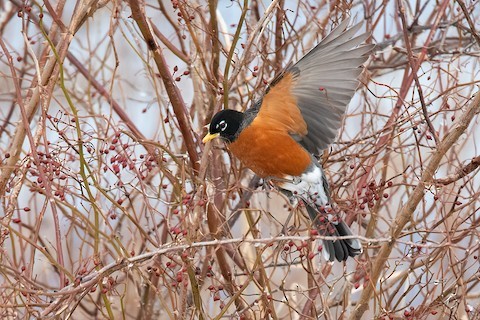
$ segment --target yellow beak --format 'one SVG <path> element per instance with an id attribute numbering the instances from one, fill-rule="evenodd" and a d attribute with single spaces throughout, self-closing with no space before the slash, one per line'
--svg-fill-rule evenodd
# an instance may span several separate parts
<path id="1" fill-rule="evenodd" d="M 202 140 L 202 141 L 204 144 L 218 137 L 219 135 L 219 133 L 212 134 L 208 133 Z"/>

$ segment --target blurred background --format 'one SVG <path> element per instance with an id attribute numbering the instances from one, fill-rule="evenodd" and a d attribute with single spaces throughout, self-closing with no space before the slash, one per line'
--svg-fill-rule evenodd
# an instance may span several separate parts
<path id="1" fill-rule="evenodd" d="M 478 100 L 480 37 L 480 6 L 474 0 L 358 1 L 134 1 L 0 1 L 0 316 L 6 320 L 52 317 L 82 319 L 480 319 L 479 208 L 480 166 Z M 363 31 L 372 32 L 369 42 L 377 45 L 375 53 L 366 64 L 359 89 L 349 106 L 336 142 L 324 154 L 322 162 L 331 185 L 333 197 L 364 244 L 364 254 L 343 263 L 329 263 L 322 258 L 318 241 L 310 234 L 311 224 L 302 208 L 294 208 L 282 194 L 264 187 L 261 181 L 231 156 L 222 141 L 204 146 L 200 141 L 213 114 L 224 107 L 244 110 L 261 97 L 269 82 L 288 64 L 298 60 L 342 20 L 350 18 L 351 24 L 363 22 Z"/>

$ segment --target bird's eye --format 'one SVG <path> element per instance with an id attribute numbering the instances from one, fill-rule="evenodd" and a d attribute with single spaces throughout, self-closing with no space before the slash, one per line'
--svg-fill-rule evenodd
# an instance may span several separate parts
<path id="1" fill-rule="evenodd" d="M 227 124 L 225 120 L 221 120 L 223 121 L 220 121 L 217 127 L 221 130 L 219 131 L 223 131 L 222 132 L 226 130 L 227 126 Z"/>

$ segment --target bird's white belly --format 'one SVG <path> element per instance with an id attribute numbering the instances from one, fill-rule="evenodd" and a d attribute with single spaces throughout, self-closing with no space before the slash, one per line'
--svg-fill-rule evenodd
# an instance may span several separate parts
<path id="1" fill-rule="evenodd" d="M 323 179 L 323 172 L 320 167 L 315 166 L 312 170 L 308 171 L 297 177 L 290 176 L 286 176 L 285 180 L 275 183 L 280 187 L 291 192 L 296 196 L 301 198 L 308 203 L 313 203 L 318 206 L 324 206 L 329 202 L 329 198 L 327 192 L 324 188 Z"/>

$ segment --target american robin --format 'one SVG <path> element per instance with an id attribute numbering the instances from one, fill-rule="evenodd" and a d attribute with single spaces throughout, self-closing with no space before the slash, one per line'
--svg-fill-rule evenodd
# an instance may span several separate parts
<path id="1" fill-rule="evenodd" d="M 362 71 L 362 66 L 373 49 L 373 45 L 363 44 L 370 34 L 366 33 L 355 36 L 362 24 L 347 28 L 348 20 L 345 20 L 318 44 L 295 64 L 288 67 L 272 81 L 262 98 L 246 111 L 223 110 L 214 115 L 209 126 L 209 132 L 203 139 L 204 144 L 217 137 L 222 138 L 227 144 L 232 154 L 255 173 L 292 197 L 304 202 L 307 212 L 321 235 L 328 236 L 349 236 L 353 234 L 349 228 L 332 209 L 328 183 L 318 159 L 322 151 L 332 143 L 341 124 L 343 114 L 359 83 L 358 78 Z M 363 252 L 359 239 L 351 239 L 323 240 L 323 255 L 328 260 L 344 261 Z"/>

